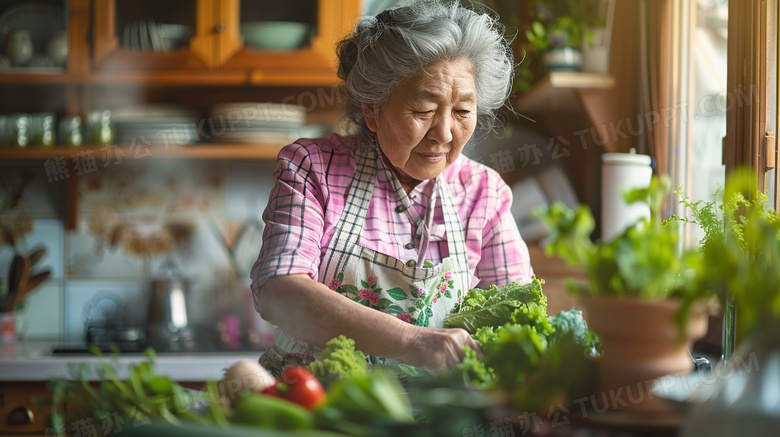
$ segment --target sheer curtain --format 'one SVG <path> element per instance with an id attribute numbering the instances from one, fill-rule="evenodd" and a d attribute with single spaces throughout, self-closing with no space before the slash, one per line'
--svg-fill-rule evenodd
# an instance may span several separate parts
<path id="1" fill-rule="evenodd" d="M 669 155 L 670 135 L 673 119 L 659 121 L 653 117 L 660 117 L 663 112 L 671 107 L 671 94 L 672 76 L 671 65 L 673 48 L 671 37 L 672 15 L 672 0 L 642 0 L 640 24 L 641 28 L 640 50 L 641 68 L 642 104 L 647 123 L 646 127 L 646 137 L 649 153 L 654 158 L 656 166 L 655 170 L 656 174 L 670 174 Z"/>
<path id="2" fill-rule="evenodd" d="M 710 201 L 714 193 L 723 185 L 726 170 L 722 163 L 722 139 L 726 133 L 727 58 L 728 0 L 643 0 L 641 8 L 641 69 L 642 107 L 648 121 L 658 116 L 658 123 L 647 125 L 646 139 L 649 152 L 656 162 L 656 174 L 670 174 L 675 189 L 680 188 L 692 199 Z M 695 244 L 702 233 L 695 225 L 685 228 L 686 244 Z M 667 205 L 667 213 L 686 214 L 675 195 Z"/>
<path id="3" fill-rule="evenodd" d="M 694 199 L 711 200 L 716 190 L 724 185 L 725 175 L 725 167 L 723 163 L 722 139 L 726 136 L 727 82 L 728 0 L 697 0 L 695 4 L 691 62 L 692 66 L 692 99 L 691 103 L 693 114 L 690 125 L 691 136 L 687 152 L 689 157 L 687 194 Z M 689 242 L 694 242 L 701 238 L 701 230 L 691 229 Z"/>

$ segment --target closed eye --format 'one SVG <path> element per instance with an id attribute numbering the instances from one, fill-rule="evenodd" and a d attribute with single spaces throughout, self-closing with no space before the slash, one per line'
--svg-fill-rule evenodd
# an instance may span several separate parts
<path id="1" fill-rule="evenodd" d="M 434 110 L 431 110 L 427 111 L 414 111 L 414 115 L 417 117 L 425 119 L 426 118 L 430 118 L 434 115 L 435 111 Z"/>

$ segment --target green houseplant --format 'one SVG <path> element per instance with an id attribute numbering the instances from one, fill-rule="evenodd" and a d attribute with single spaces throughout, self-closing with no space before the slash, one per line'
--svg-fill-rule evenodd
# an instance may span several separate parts
<path id="1" fill-rule="evenodd" d="M 697 269 L 697 275 L 690 288 L 692 293 L 700 296 L 717 295 L 723 305 L 732 298 L 738 312 L 736 335 L 738 342 L 754 331 L 780 317 L 780 213 L 767 207 L 767 196 L 758 190 L 754 173 L 747 169 L 738 169 L 729 176 L 721 202 L 714 196 L 712 201 L 694 201 L 680 194 L 681 202 L 691 213 L 691 217 L 674 217 L 680 221 L 700 226 L 704 233 L 700 241 L 701 261 Z"/>
<path id="2" fill-rule="evenodd" d="M 603 353 L 596 361 L 599 372 L 599 386 L 603 393 L 610 392 L 621 399 L 624 411 L 666 413 L 668 407 L 658 398 L 645 396 L 648 382 L 662 376 L 692 370 L 693 364 L 688 354 L 688 345 L 707 332 L 707 313 L 705 304 L 693 304 L 701 295 L 690 291 L 691 269 L 695 266 L 698 255 L 695 251 L 678 252 L 678 227 L 666 225 L 661 217 L 661 208 L 670 184 L 668 177 L 654 178 L 648 188 L 631 191 L 624 196 L 628 202 L 641 201 L 650 203 L 650 218 L 641 220 L 611 241 L 591 241 L 590 236 L 596 224 L 590 211 L 584 204 L 575 211 L 557 203 L 549 208 L 537 209 L 536 214 L 552 231 L 546 249 L 549 253 L 558 255 L 574 266 L 584 268 L 586 279 L 584 283 L 569 282 L 569 291 L 577 295 L 588 325 L 602 339 Z"/>
<path id="3" fill-rule="evenodd" d="M 780 360 L 780 213 L 767 207 L 767 197 L 757 189 L 755 172 L 747 169 L 738 169 L 727 178 L 722 200 L 702 201 L 694 202 L 681 195 L 681 201 L 691 212 L 692 216 L 681 220 L 699 225 L 704 231 L 701 246 L 700 264 L 690 287 L 693 293 L 703 295 L 714 293 L 725 303 L 733 303 L 736 313 L 736 329 L 734 333 L 737 348 L 718 364 L 708 399 L 691 414 L 682 435 L 732 435 L 738 432 L 747 435 L 773 435 L 780 425 L 780 404 L 775 399 L 780 390 L 780 381 L 777 377 Z"/>
<path id="4" fill-rule="evenodd" d="M 536 0 L 529 3 L 532 19 L 530 26 L 524 33 L 528 42 L 524 48 L 530 53 L 538 53 L 543 55 L 545 67 L 549 71 L 555 70 L 578 71 L 583 59 L 579 49 L 582 41 L 589 41 L 593 38 L 591 27 L 604 25 L 605 17 L 601 10 L 601 0 Z"/>

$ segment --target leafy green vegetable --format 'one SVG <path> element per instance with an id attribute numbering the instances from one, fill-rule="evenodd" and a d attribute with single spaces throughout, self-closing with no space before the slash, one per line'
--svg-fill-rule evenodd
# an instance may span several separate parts
<path id="1" fill-rule="evenodd" d="M 474 335 L 480 327 L 488 326 L 499 327 L 515 318 L 531 320 L 537 312 L 546 310 L 546 297 L 542 292 L 543 281 L 534 277 L 531 282 L 524 284 L 516 282 L 503 286 L 492 286 L 488 289 L 473 289 L 468 292 L 460 305 L 456 305 L 443 322 L 444 328 L 462 328 Z M 515 313 L 519 308 L 525 308 L 519 312 Z M 535 304 L 533 308 L 528 307 Z"/>
<path id="2" fill-rule="evenodd" d="M 461 363 L 456 366 L 456 371 L 462 374 L 465 383 L 470 384 L 478 388 L 485 388 L 494 380 L 495 375 L 492 369 L 487 367 L 485 363 L 479 359 L 475 350 L 468 346 L 464 346 L 464 350 L 465 356 Z"/>
<path id="3" fill-rule="evenodd" d="M 353 376 L 362 375 L 367 372 L 367 364 L 366 357 L 364 353 L 355 349 L 355 341 L 342 335 L 328 341 L 325 348 L 321 352 L 315 361 L 309 364 L 308 369 L 319 379 L 331 374 L 338 374 L 342 376 Z"/>
<path id="4" fill-rule="evenodd" d="M 549 317 L 550 323 L 554 331 L 548 338 L 548 342 L 552 344 L 564 343 L 564 337 L 571 334 L 575 343 L 581 345 L 587 355 L 596 356 L 602 354 L 602 346 L 598 337 L 594 332 L 589 330 L 580 310 L 572 309 L 565 311 L 560 311 L 557 315 Z"/>
<path id="5" fill-rule="evenodd" d="M 413 419 L 409 398 L 403 393 L 404 389 L 392 373 L 376 370 L 368 374 L 343 376 L 329 385 L 326 395 L 326 403 L 315 411 L 315 422 L 318 428 L 337 431 L 350 435 L 365 436 L 374 435 L 382 427 L 400 423 L 411 423 Z"/>
<path id="6" fill-rule="evenodd" d="M 534 328 L 528 326 L 507 324 L 495 331 L 495 337 L 488 343 L 479 345 L 482 349 L 486 366 L 492 370 L 501 386 L 508 389 L 513 389 L 521 386 L 527 373 L 533 371 L 539 363 L 540 359 L 547 347 L 547 341 L 545 337 L 539 335 Z"/>
<path id="7" fill-rule="evenodd" d="M 523 325 L 509 323 L 497 328 L 490 326 L 479 328 L 473 337 L 483 350 L 484 362 L 478 359 L 475 352 L 467 348 L 465 358 L 458 368 L 464 379 L 479 388 L 499 387 L 512 393 L 513 407 L 532 411 L 549 404 L 557 396 L 567 393 L 584 393 L 590 388 L 587 382 L 592 379 L 593 365 L 585 358 L 601 354 L 601 344 L 596 334 L 589 330 L 581 312 L 573 308 L 553 316 L 541 315 L 546 324 L 535 322 Z M 549 326 L 549 330 L 539 333 L 536 326 Z"/>
<path id="8" fill-rule="evenodd" d="M 526 411 L 541 411 L 548 413 L 547 408 L 557 402 L 568 402 L 588 396 L 594 393 L 593 383 L 595 372 L 594 363 L 587 359 L 583 351 L 583 345 L 576 340 L 573 331 L 569 331 L 558 338 L 556 342 L 548 341 L 547 349 L 543 351 L 534 370 L 525 374 L 520 385 L 513 392 L 511 404 L 516 409 Z"/>
<path id="9" fill-rule="evenodd" d="M 154 420 L 167 422 L 176 425 L 180 424 L 182 419 L 204 424 L 209 423 L 226 424 L 217 396 L 207 399 L 212 413 L 208 416 L 202 416 L 194 413 L 193 408 L 196 399 L 177 383 L 164 376 L 157 374 L 154 369 L 154 353 L 150 348 L 146 353 L 149 362 L 128 365 L 129 380 L 119 380 L 115 370 L 110 363 L 102 359 L 104 355 L 95 347 L 90 350 L 102 360 L 95 366 L 95 370 L 102 380 L 94 386 L 90 382 L 90 366 L 84 363 L 74 367 L 74 380 L 56 379 L 49 381 L 49 388 L 52 393 L 52 428 L 60 429 L 73 420 L 80 420 L 85 418 L 118 417 L 125 422 L 136 423 L 150 423 Z M 62 409 L 67 404 L 67 414 Z"/>

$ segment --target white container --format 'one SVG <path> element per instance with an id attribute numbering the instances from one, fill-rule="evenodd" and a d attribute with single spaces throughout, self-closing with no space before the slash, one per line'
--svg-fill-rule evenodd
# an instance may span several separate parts
<path id="1" fill-rule="evenodd" d="M 30 33 L 28 30 L 19 30 L 15 30 L 10 33 L 9 32 L 6 49 L 6 53 L 12 65 L 19 66 L 27 63 L 33 58 L 33 46 Z"/>
<path id="2" fill-rule="evenodd" d="M 623 195 L 632 189 L 649 187 L 652 176 L 651 157 L 646 155 L 627 153 L 604 153 L 602 157 L 602 171 L 601 194 L 602 205 L 601 232 L 603 241 L 610 241 L 641 219 L 650 217 L 650 207 L 645 203 L 636 202 L 631 204 L 625 202 Z"/>
<path id="3" fill-rule="evenodd" d="M 609 74 L 609 54 L 610 48 L 606 39 L 606 28 L 592 28 L 591 30 L 593 37 L 592 45 L 585 41 L 583 41 L 581 48 L 583 61 L 580 69 L 584 72 L 602 74 Z"/>
<path id="4" fill-rule="evenodd" d="M 45 45 L 45 51 L 47 55 L 55 64 L 62 65 L 67 61 L 68 55 L 68 37 L 67 32 L 56 32 L 50 36 Z"/>

